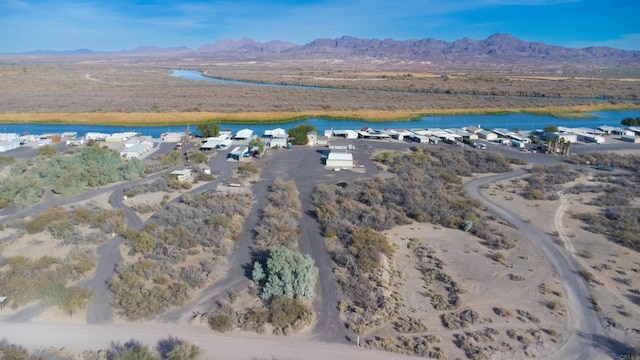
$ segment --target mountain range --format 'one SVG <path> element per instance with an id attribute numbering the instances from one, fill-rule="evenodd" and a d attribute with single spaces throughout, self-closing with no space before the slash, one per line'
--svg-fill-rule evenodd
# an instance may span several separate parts
<path id="1" fill-rule="evenodd" d="M 186 47 L 163 48 L 152 46 L 144 46 L 119 52 L 96 52 L 85 49 L 61 52 L 47 51 L 35 51 L 21 55 L 67 55 L 96 56 L 100 55 L 121 56 L 143 56 L 172 59 L 185 58 L 202 58 L 232 60 L 316 60 L 323 59 L 346 60 L 369 60 L 415 62 L 431 64 L 449 64 L 463 66 L 480 66 L 484 64 L 518 66 L 534 66 L 538 67 L 579 65 L 584 68 L 625 68 L 640 69 L 640 51 L 621 50 L 605 47 L 569 48 L 537 42 L 527 42 L 507 34 L 495 34 L 483 40 L 477 40 L 466 38 L 450 42 L 430 38 L 406 40 L 380 39 L 365 39 L 348 36 L 332 39 L 317 39 L 303 45 L 280 41 L 258 42 L 248 38 L 237 40 L 222 40 L 193 49 Z"/>

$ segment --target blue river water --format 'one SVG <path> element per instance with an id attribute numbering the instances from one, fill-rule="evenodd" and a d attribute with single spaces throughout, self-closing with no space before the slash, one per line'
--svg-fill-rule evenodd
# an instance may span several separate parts
<path id="1" fill-rule="evenodd" d="M 301 124 L 308 124 L 317 128 L 321 134 L 326 130 L 333 129 L 350 129 L 357 130 L 367 126 L 378 129 L 443 128 L 457 128 L 469 126 L 478 126 L 489 129 L 496 128 L 518 129 L 525 131 L 540 129 L 550 125 L 573 127 L 595 128 L 602 125 L 619 126 L 622 119 L 629 117 L 635 118 L 640 117 L 640 110 L 626 110 L 622 111 L 604 111 L 591 113 L 596 118 L 580 119 L 563 119 L 550 116 L 523 114 L 485 115 L 463 115 L 427 116 L 417 120 L 401 122 L 372 122 L 365 120 L 350 120 L 311 118 L 294 122 L 275 124 L 221 124 L 222 129 L 234 132 L 244 128 L 250 128 L 257 134 L 262 135 L 265 130 L 279 127 L 287 130 Z M 155 138 L 166 132 L 181 132 L 187 130 L 187 125 L 173 126 L 121 126 L 99 125 L 57 124 L 0 124 L 0 132 L 5 132 L 23 134 L 40 134 L 70 132 L 77 132 L 79 136 L 83 135 L 88 132 L 101 132 L 108 133 L 133 131 L 145 136 L 151 136 Z M 210 81 L 220 83 L 245 84 L 244 85 L 310 88 L 309 87 L 274 84 L 268 84 L 250 83 L 218 79 L 202 76 L 199 71 L 179 70 L 174 70 L 171 76 L 197 81 Z M 191 133 L 198 134 L 196 125 L 191 124 L 189 128 Z"/>
<path id="2" fill-rule="evenodd" d="M 221 124 L 221 128 L 230 130 L 234 132 L 244 128 L 252 129 L 256 134 L 262 135 L 265 130 L 279 127 L 287 130 L 301 124 L 308 124 L 317 128 L 321 134 L 327 129 L 349 129 L 358 130 L 366 126 L 379 129 L 443 128 L 456 128 L 479 125 L 483 128 L 506 128 L 510 130 L 517 128 L 523 131 L 541 129 L 549 125 L 572 127 L 580 127 L 595 128 L 602 125 L 619 126 L 622 119 L 629 117 L 635 118 L 640 116 L 640 110 L 626 110 L 624 111 L 612 111 L 592 112 L 598 118 L 582 119 L 563 119 L 547 116 L 523 114 L 426 116 L 418 120 L 402 122 L 371 122 L 364 120 L 347 120 L 312 118 L 294 122 L 278 124 Z M 108 133 L 134 131 L 146 136 L 159 137 L 164 132 L 181 132 L 187 130 L 187 125 L 171 126 L 121 126 L 99 125 L 57 124 L 0 124 L 0 132 L 5 132 L 23 134 L 40 134 L 70 132 L 77 132 L 79 136 L 89 132 L 101 132 Z M 189 132 L 197 134 L 197 125 L 189 125 Z"/>

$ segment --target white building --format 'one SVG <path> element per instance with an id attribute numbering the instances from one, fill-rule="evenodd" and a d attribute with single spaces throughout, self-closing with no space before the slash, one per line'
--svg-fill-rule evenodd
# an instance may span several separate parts
<path id="1" fill-rule="evenodd" d="M 222 150 L 224 150 L 228 149 L 232 146 L 232 142 L 233 143 L 231 139 L 226 139 L 219 143 L 218 148 Z"/>
<path id="2" fill-rule="evenodd" d="M 110 135 L 105 133 L 93 132 L 87 132 L 85 136 L 87 140 L 100 141 L 102 141 L 109 137 Z"/>
<path id="3" fill-rule="evenodd" d="M 620 139 L 623 141 L 634 143 L 640 143 L 640 137 L 637 137 L 633 135 L 623 135 Z"/>
<path id="4" fill-rule="evenodd" d="M 216 140 L 212 138 L 209 138 L 200 145 L 200 150 L 207 151 L 211 151 L 217 148 L 222 142 L 222 140 Z"/>
<path id="5" fill-rule="evenodd" d="M 234 138 L 240 140 L 247 140 L 253 137 L 253 130 L 244 128 L 246 129 L 239 130 L 235 135 Z"/>
<path id="6" fill-rule="evenodd" d="M 186 132 L 169 132 L 162 134 L 161 138 L 163 142 L 175 143 L 180 142 L 181 142 L 184 137 L 186 136 Z"/>
<path id="7" fill-rule="evenodd" d="M 472 133 L 465 130 L 454 128 L 449 128 L 444 130 L 448 132 L 459 136 L 464 139 L 467 139 L 474 140 L 478 139 L 478 135 L 476 133 Z"/>
<path id="8" fill-rule="evenodd" d="M 330 152 L 326 160 L 325 167 L 329 169 L 341 169 L 346 168 L 350 169 L 354 167 L 353 157 L 351 153 L 341 152 Z"/>
<path id="9" fill-rule="evenodd" d="M 282 148 L 287 147 L 287 139 L 285 138 L 272 138 L 267 142 L 267 146 L 271 148 L 284 147 Z"/>
<path id="10" fill-rule="evenodd" d="M 486 130 L 482 130 L 477 133 L 477 136 L 478 134 L 479 138 L 484 139 L 488 141 L 493 141 L 497 140 L 498 136 L 496 133 Z"/>
<path id="11" fill-rule="evenodd" d="M 0 133 L 0 141 L 18 140 L 20 138 L 19 134 L 15 133 Z"/>
<path id="12" fill-rule="evenodd" d="M 124 149 L 120 152 L 120 156 L 127 159 L 137 158 L 141 158 L 145 154 L 150 151 L 153 147 L 153 143 L 148 141 L 144 141 L 132 146 Z"/>
<path id="13" fill-rule="evenodd" d="M 106 141 L 104 142 L 115 143 L 122 143 L 130 140 L 134 138 L 138 135 L 136 132 L 123 132 L 121 133 L 114 133 L 104 139 Z"/>
<path id="14" fill-rule="evenodd" d="M 627 130 L 632 132 L 636 135 L 640 135 L 640 127 L 636 126 L 629 126 L 627 129 Z"/>
<path id="15" fill-rule="evenodd" d="M 264 137 L 271 138 L 287 138 L 288 136 L 287 132 L 283 129 L 281 128 L 277 128 L 275 129 L 271 129 L 265 130 L 264 135 Z"/>
<path id="16" fill-rule="evenodd" d="M 325 132 L 325 136 L 328 137 L 340 137 L 350 139 L 356 139 L 358 138 L 358 134 L 356 131 L 352 130 L 328 130 L 326 131 Z"/>
<path id="17" fill-rule="evenodd" d="M 77 132 L 63 132 L 62 134 L 61 132 L 61 137 L 67 139 L 73 139 L 77 138 Z"/>
<path id="18" fill-rule="evenodd" d="M 605 125 L 599 127 L 596 129 L 606 134 L 611 134 L 612 132 L 615 128 L 611 126 Z"/>
<path id="19" fill-rule="evenodd" d="M 192 177 L 192 170 L 190 169 L 184 169 L 180 170 L 174 170 L 169 174 L 175 177 L 180 181 L 182 182 L 186 181 Z"/>
<path id="20" fill-rule="evenodd" d="M 76 138 L 68 140 L 66 140 L 66 145 L 69 146 L 79 146 L 85 144 L 85 138 L 83 137 L 79 137 L 81 138 Z"/>
<path id="21" fill-rule="evenodd" d="M 512 132 L 507 129 L 503 128 L 496 128 L 498 129 L 494 129 L 491 131 L 495 133 L 500 137 L 509 137 L 510 133 Z"/>
<path id="22" fill-rule="evenodd" d="M 20 147 L 20 140 L 18 139 L 13 139 L 11 140 L 4 140 L 0 141 L 0 152 L 4 152 L 12 150 Z"/>

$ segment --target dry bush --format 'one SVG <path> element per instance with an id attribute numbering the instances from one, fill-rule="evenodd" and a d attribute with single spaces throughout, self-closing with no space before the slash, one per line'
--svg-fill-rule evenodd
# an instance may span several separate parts
<path id="1" fill-rule="evenodd" d="M 234 321 L 231 316 L 225 313 L 216 313 L 211 315 L 210 315 L 207 321 L 209 326 L 212 330 L 224 333 L 233 330 L 235 326 Z"/>

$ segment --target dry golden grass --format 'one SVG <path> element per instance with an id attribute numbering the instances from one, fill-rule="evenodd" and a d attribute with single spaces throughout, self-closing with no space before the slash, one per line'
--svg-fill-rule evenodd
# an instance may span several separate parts
<path id="1" fill-rule="evenodd" d="M 447 115 L 524 113 L 562 117 L 568 115 L 572 117 L 589 116 L 586 112 L 602 110 L 640 109 L 640 104 L 625 104 L 613 105 L 609 104 L 605 106 L 591 105 L 583 105 L 567 107 L 524 108 L 518 109 L 490 108 L 450 109 L 398 110 L 331 110 L 323 111 L 269 112 L 248 112 L 234 113 L 212 112 L 165 112 L 161 113 L 147 112 L 116 112 L 86 113 L 82 112 L 58 113 L 8 113 L 0 114 L 0 123 L 54 123 L 77 124 L 128 125 L 174 125 L 199 123 L 209 120 L 217 120 L 227 123 L 278 123 L 298 120 L 315 117 L 338 119 L 362 119 L 374 122 L 379 121 L 406 121 L 424 116 Z"/>

